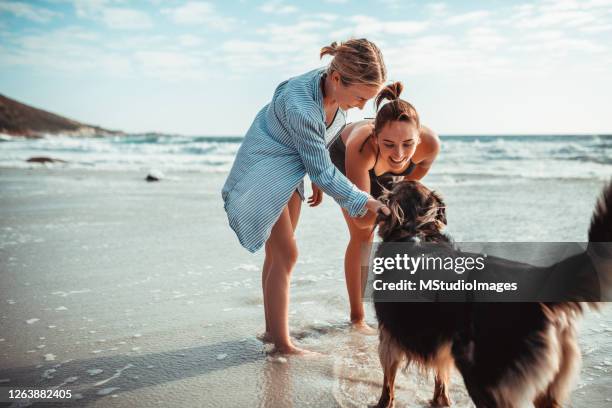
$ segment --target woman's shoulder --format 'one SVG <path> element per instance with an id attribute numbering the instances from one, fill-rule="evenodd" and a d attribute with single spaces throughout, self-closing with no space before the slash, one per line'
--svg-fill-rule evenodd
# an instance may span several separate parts
<path id="1" fill-rule="evenodd" d="M 366 147 L 369 145 L 368 140 L 371 136 L 373 132 L 374 128 L 373 122 L 370 120 L 363 120 L 351 124 L 343 138 L 344 142 L 347 147 L 356 148 L 360 150 L 366 150 Z"/>
<path id="2" fill-rule="evenodd" d="M 325 128 L 325 124 L 323 120 L 324 113 L 321 103 L 322 97 L 316 93 L 315 81 L 318 86 L 316 78 L 320 78 L 319 74 L 323 72 L 322 70 L 313 70 L 303 74 L 287 79 L 277 86 L 267 111 L 272 113 L 267 119 L 273 119 L 292 122 L 307 123 L 313 126 Z"/>
<path id="3" fill-rule="evenodd" d="M 422 125 L 420 132 L 420 142 L 416 151 L 413 157 L 413 162 L 423 165 L 434 161 L 439 152 L 441 147 L 441 143 L 439 137 L 434 131 L 427 127 Z"/>
<path id="4" fill-rule="evenodd" d="M 371 136 L 374 129 L 373 122 L 369 120 L 364 120 L 355 123 L 346 136 L 345 143 L 347 154 L 354 158 L 359 158 L 365 162 L 363 163 L 368 163 L 376 158 L 376 150 L 373 145 Z"/>
<path id="5" fill-rule="evenodd" d="M 440 149 L 441 143 L 438 135 L 432 130 L 426 126 L 422 125 L 420 131 L 420 136 L 421 144 L 425 151 L 432 153 L 437 153 Z"/>
<path id="6" fill-rule="evenodd" d="M 320 79 L 325 71 L 322 67 L 288 79 L 284 83 L 286 84 L 285 89 L 290 96 L 292 101 L 307 101 L 318 102 L 322 98 L 320 87 Z"/>

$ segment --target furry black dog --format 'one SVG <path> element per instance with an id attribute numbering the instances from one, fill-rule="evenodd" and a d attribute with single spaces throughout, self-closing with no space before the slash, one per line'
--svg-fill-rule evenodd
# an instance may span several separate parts
<path id="1" fill-rule="evenodd" d="M 462 375 L 469 394 L 477 407 L 522 407 L 534 405 L 538 408 L 562 406 L 568 398 L 579 370 L 581 357 L 576 334 L 576 321 L 586 308 L 597 308 L 597 302 L 517 303 L 428 303 L 384 302 L 375 300 L 375 308 L 379 326 L 379 355 L 384 373 L 383 388 L 377 407 L 392 407 L 394 400 L 394 379 L 400 365 L 414 363 L 426 370 L 433 369 L 435 373 L 435 387 L 431 403 L 435 406 L 449 406 L 451 402 L 448 393 L 450 373 L 456 367 Z M 447 243 L 452 247 L 452 240 L 442 231 L 447 223 L 444 203 L 441 197 L 418 182 L 406 181 L 398 184 L 383 197 L 391 211 L 391 216 L 379 215 L 379 234 L 384 242 L 420 242 Z M 589 231 L 589 242 L 612 242 L 612 183 L 609 184 L 595 210 Z"/>

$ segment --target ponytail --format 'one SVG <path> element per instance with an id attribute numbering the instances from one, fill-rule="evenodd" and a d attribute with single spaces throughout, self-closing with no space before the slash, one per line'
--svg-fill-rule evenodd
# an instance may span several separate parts
<path id="1" fill-rule="evenodd" d="M 334 56 L 337 54 L 338 46 L 337 42 L 333 42 L 328 46 L 323 47 L 320 52 L 320 58 L 321 58 L 326 55 L 329 55 Z"/>
<path id="2" fill-rule="evenodd" d="M 403 89 L 403 84 L 399 81 L 392 84 L 388 85 L 379 92 L 375 99 L 375 106 L 377 111 L 379 110 L 380 106 L 385 99 L 391 101 L 399 98 Z"/>
<path id="3" fill-rule="evenodd" d="M 383 88 L 375 98 L 375 104 L 377 112 L 374 125 L 374 134 L 377 135 L 384 127 L 387 123 L 395 121 L 401 121 L 410 122 L 420 129 L 420 120 L 417 112 L 413 105 L 399 98 L 404 88 L 402 82 L 396 82 Z M 386 99 L 389 103 L 382 104 Z"/>

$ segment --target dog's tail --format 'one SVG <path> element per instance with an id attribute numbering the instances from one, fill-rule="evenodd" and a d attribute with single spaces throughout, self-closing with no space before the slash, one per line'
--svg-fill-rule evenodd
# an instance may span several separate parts
<path id="1" fill-rule="evenodd" d="M 603 192 L 596 205 L 591 221 L 590 229 L 588 234 L 589 242 L 605 242 L 612 243 L 612 179 Z"/>
<path id="2" fill-rule="evenodd" d="M 612 301 L 612 179 L 604 189 L 597 203 L 592 217 L 588 235 L 589 241 L 587 252 L 588 253 L 599 280 L 600 288 L 600 299 L 603 301 Z M 595 307 L 597 306 L 591 303 L 591 306 Z"/>
<path id="3" fill-rule="evenodd" d="M 588 234 L 589 243 L 585 252 L 568 258 L 559 262 L 554 266 L 556 295 L 559 299 L 570 299 L 572 300 L 546 304 L 547 308 L 553 312 L 570 309 L 581 312 L 586 308 L 599 309 L 599 301 L 612 301 L 612 179 L 604 189 L 595 206 Z"/>
<path id="4" fill-rule="evenodd" d="M 607 301 L 612 300 L 612 179 L 604 189 L 595 206 L 588 234 L 589 243 L 585 253 L 558 263 L 571 265 L 574 261 L 577 267 L 567 268 L 571 273 L 572 283 L 569 289 L 570 295 L 566 296 L 572 298 L 577 301 L 554 303 L 546 305 L 553 311 L 560 309 L 572 309 L 582 311 L 585 306 L 594 309 L 599 309 L 599 303 L 594 300 Z"/>

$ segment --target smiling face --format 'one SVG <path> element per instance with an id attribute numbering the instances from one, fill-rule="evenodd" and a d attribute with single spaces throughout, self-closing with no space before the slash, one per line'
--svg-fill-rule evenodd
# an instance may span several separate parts
<path id="1" fill-rule="evenodd" d="M 340 74 L 336 71 L 331 73 L 331 78 L 335 91 L 335 99 L 341 109 L 345 111 L 352 108 L 356 107 L 362 110 L 367 101 L 375 97 L 380 90 L 382 85 L 377 86 L 361 84 L 355 84 L 345 85 L 342 80 Z"/>
<path id="2" fill-rule="evenodd" d="M 414 123 L 407 121 L 389 121 L 377 135 L 377 141 L 380 153 L 380 159 L 384 160 L 392 170 L 403 169 L 415 153 L 417 145 L 420 141 L 418 128 Z"/>

